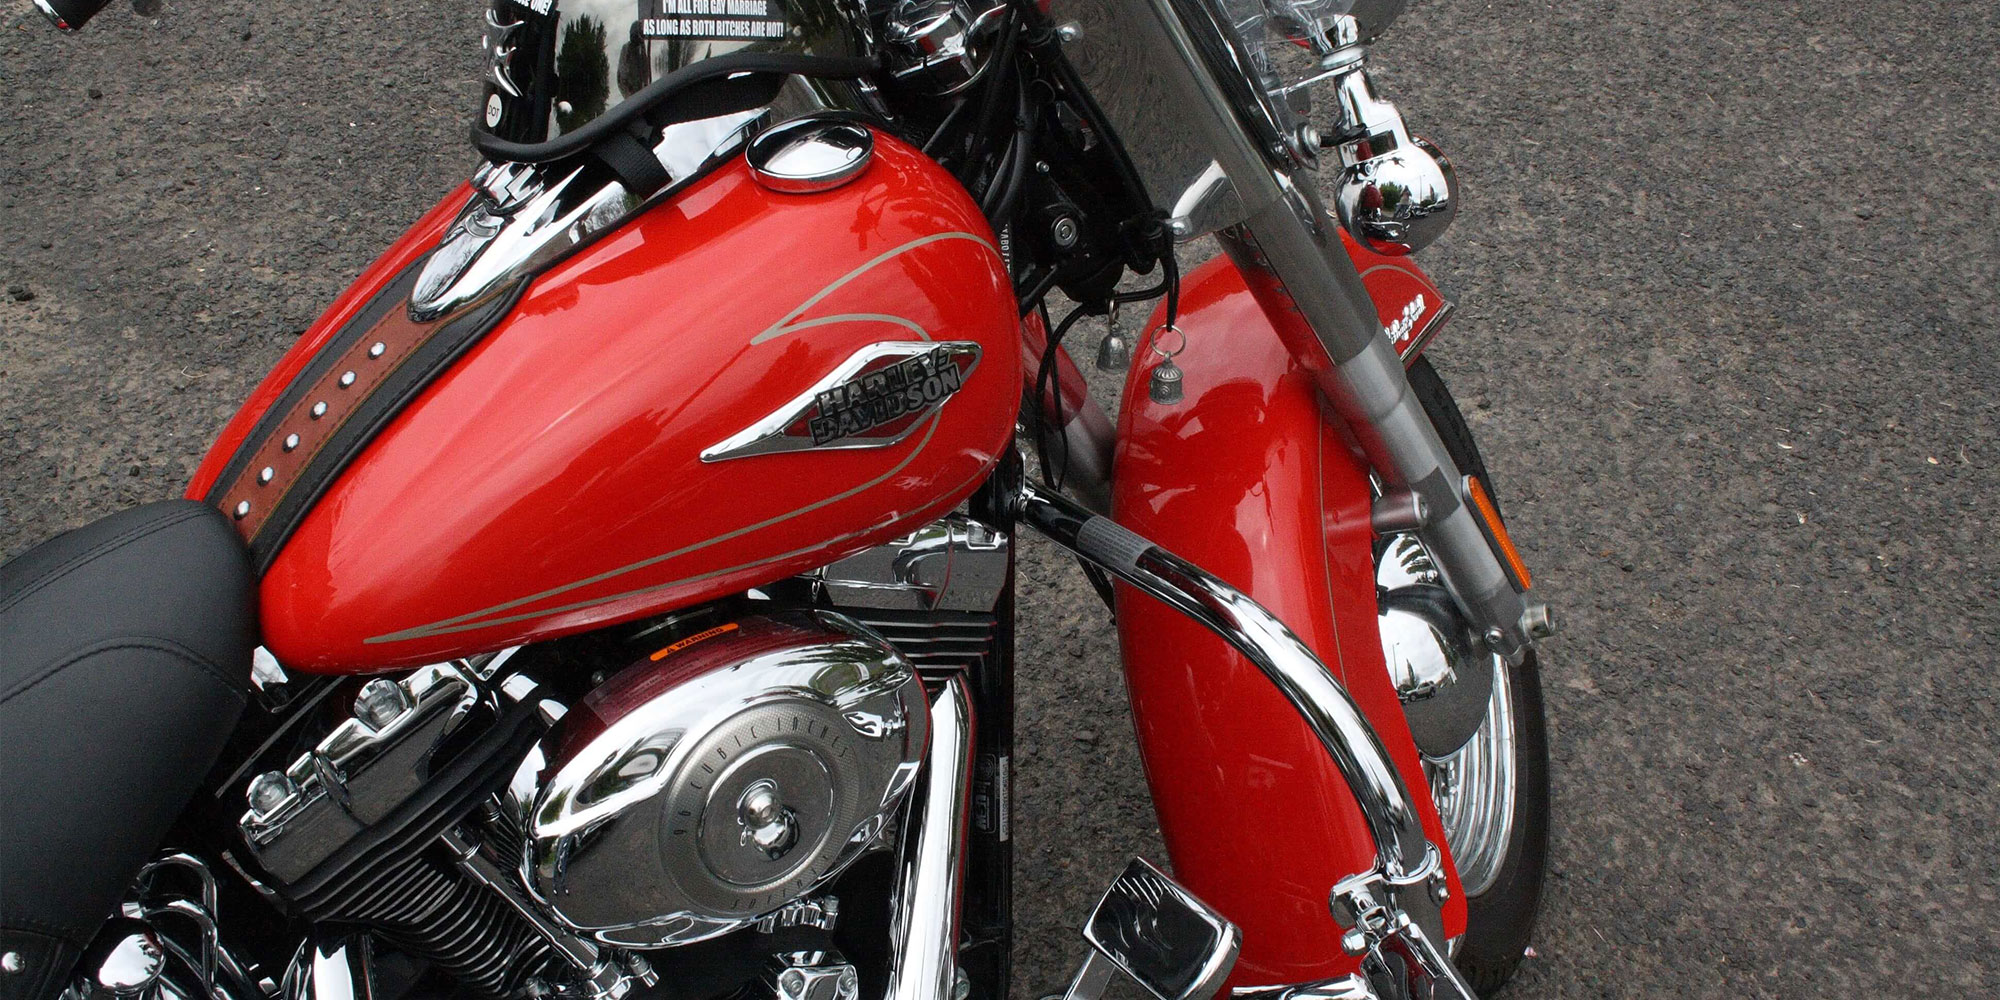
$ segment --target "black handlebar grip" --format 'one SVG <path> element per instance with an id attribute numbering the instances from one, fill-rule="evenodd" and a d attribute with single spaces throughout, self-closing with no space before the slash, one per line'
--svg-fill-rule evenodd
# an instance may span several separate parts
<path id="1" fill-rule="evenodd" d="M 66 32 L 74 32 L 81 29 L 93 16 L 110 4 L 111 0 L 34 0 L 36 7 L 58 28 Z"/>

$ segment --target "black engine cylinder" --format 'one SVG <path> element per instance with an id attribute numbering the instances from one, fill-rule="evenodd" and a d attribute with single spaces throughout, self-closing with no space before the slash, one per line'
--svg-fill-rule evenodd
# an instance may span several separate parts
<path id="1" fill-rule="evenodd" d="M 392 944 L 436 964 L 465 987 L 485 996 L 507 995 L 533 977 L 548 978 L 560 961 L 549 944 L 499 897 L 428 854 L 384 868 L 377 877 L 353 888 L 352 894 L 340 901 L 336 919 L 363 924 Z"/>
<path id="2" fill-rule="evenodd" d="M 475 994 L 493 998 L 511 994 L 532 978 L 554 979 L 566 969 L 552 944 L 498 893 L 464 871 L 442 840 L 504 784 L 546 727 L 532 697 L 514 703 L 490 693 L 468 664 L 424 667 L 401 681 L 373 680 L 359 690 L 353 717 L 283 772 L 268 772 L 251 781 L 242 828 L 252 855 L 293 912 L 315 923 L 359 926 L 415 957 L 430 961 Z"/>

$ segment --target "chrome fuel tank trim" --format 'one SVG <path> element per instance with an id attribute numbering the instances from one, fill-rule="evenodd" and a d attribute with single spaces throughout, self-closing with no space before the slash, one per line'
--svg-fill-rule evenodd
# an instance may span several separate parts
<path id="1" fill-rule="evenodd" d="M 667 126 L 653 151 L 672 181 L 647 199 L 633 197 L 622 184 L 579 166 L 558 172 L 526 163 L 484 164 L 472 179 L 476 195 L 423 266 L 410 297 L 410 315 L 419 322 L 442 316 L 474 301 L 509 278 L 535 272 L 647 206 L 671 196 L 684 183 L 735 153 L 769 116 L 767 108 Z"/>

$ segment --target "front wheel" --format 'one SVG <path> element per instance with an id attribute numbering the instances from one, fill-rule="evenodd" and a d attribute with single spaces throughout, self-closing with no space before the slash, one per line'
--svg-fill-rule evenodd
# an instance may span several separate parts
<path id="1" fill-rule="evenodd" d="M 1468 930 L 1456 943 L 1454 960 L 1469 982 L 1483 996 L 1490 996 L 1513 976 L 1531 940 L 1546 872 L 1550 796 L 1547 734 L 1538 662 L 1532 650 L 1518 667 L 1493 657 L 1497 675 L 1485 718 L 1474 737 L 1457 752 L 1423 761 L 1468 904 Z M 1427 359 L 1419 359 L 1408 371 L 1411 386 L 1462 472 L 1480 477 L 1490 493 L 1495 490 L 1469 429 L 1449 391 Z"/>

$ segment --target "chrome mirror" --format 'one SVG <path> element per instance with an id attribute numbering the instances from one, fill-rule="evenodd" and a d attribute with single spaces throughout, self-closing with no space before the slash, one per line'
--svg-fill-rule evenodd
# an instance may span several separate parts
<path id="1" fill-rule="evenodd" d="M 1159 1000 L 1207 1000 L 1219 990 L 1240 952 L 1240 929 L 1144 860 L 1135 858 L 1113 883 L 1091 913 L 1082 934 L 1093 949 L 1065 995 L 1071 1000 L 1090 1000 L 1102 994 L 1112 971 L 1122 971 Z"/>

